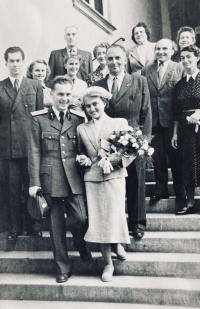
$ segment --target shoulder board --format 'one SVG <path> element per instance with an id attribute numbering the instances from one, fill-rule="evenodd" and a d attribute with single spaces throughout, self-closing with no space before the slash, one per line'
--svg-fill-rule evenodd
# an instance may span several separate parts
<path id="1" fill-rule="evenodd" d="M 81 117 L 85 118 L 85 112 L 83 111 L 76 111 L 72 109 L 70 109 L 70 113 Z"/>
<path id="2" fill-rule="evenodd" d="M 36 116 L 46 114 L 48 113 L 48 110 L 47 109 L 44 109 L 40 110 L 31 112 L 31 114 L 33 117 Z"/>

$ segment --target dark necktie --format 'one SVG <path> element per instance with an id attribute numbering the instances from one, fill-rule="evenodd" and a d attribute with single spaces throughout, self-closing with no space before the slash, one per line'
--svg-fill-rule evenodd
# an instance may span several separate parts
<path id="1" fill-rule="evenodd" d="M 192 86 L 194 82 L 194 79 L 192 77 L 191 75 L 188 81 L 188 85 Z"/>
<path id="2" fill-rule="evenodd" d="M 64 112 L 61 111 L 59 114 L 60 118 L 60 122 L 62 126 L 64 122 Z"/>
<path id="3" fill-rule="evenodd" d="M 20 87 L 19 82 L 18 78 L 17 80 L 16 78 L 14 81 L 14 88 L 16 92 L 18 92 Z"/>
<path id="4" fill-rule="evenodd" d="M 162 80 L 164 75 L 164 66 L 163 62 L 159 62 L 159 66 L 157 71 L 158 73 L 158 85 L 160 86 Z"/>
<path id="5" fill-rule="evenodd" d="M 112 102 L 115 103 L 116 101 L 116 100 L 118 93 L 118 88 L 117 77 L 114 77 L 113 79 L 113 83 L 111 91 L 112 95 Z"/>

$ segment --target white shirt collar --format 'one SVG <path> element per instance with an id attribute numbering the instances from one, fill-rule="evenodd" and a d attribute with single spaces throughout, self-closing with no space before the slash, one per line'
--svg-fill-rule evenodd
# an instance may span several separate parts
<path id="1" fill-rule="evenodd" d="M 77 53 L 77 47 L 75 48 L 76 47 L 72 48 L 66 47 L 68 55 L 69 53 L 70 55 L 70 50 L 73 50 L 76 55 Z"/>
<path id="2" fill-rule="evenodd" d="M 186 78 L 187 83 L 190 77 L 191 77 L 195 80 L 197 75 L 199 72 L 199 70 L 197 70 L 194 74 L 190 75 L 188 74 L 187 73 Z"/>
<path id="3" fill-rule="evenodd" d="M 119 75 L 115 76 L 110 73 L 109 74 L 108 79 L 113 81 L 114 77 L 118 77 L 117 78 L 122 84 L 123 79 L 125 75 L 124 71 L 123 73 L 122 71 Z"/>
<path id="4" fill-rule="evenodd" d="M 52 108 L 58 120 L 60 121 L 60 114 L 59 116 L 60 111 L 58 111 L 53 105 Z M 68 109 L 62 112 L 64 112 L 64 117 L 65 117 Z"/>
<path id="5" fill-rule="evenodd" d="M 164 69 L 165 67 L 166 69 L 168 65 L 171 60 L 171 59 L 168 60 L 163 62 Z M 158 68 L 160 65 L 160 61 L 156 61 L 158 62 Z"/>
<path id="6" fill-rule="evenodd" d="M 23 77 L 24 76 L 21 76 L 17 78 L 15 78 L 11 76 L 9 76 L 9 78 L 14 88 L 14 83 L 15 79 L 18 79 L 19 81 L 20 86 L 21 85 Z"/>

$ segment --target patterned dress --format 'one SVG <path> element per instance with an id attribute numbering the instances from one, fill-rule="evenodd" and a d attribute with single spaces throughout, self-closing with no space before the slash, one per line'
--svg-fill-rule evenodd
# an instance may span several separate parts
<path id="1" fill-rule="evenodd" d="M 185 77 L 178 82 L 175 88 L 174 97 L 174 120 L 179 121 L 178 136 L 178 148 L 180 159 L 182 177 L 183 185 L 190 187 L 196 187 L 200 186 L 200 145 L 198 145 L 198 133 L 195 132 L 195 125 L 187 125 L 186 117 L 194 113 L 196 109 L 200 109 L 200 71 L 195 79 L 187 82 Z"/>
<path id="2" fill-rule="evenodd" d="M 88 86 L 88 87 L 92 85 L 95 82 L 104 78 L 105 77 L 102 72 L 102 70 L 100 66 L 98 66 L 96 70 L 93 73 L 89 74 L 89 77 L 86 82 L 87 82 Z M 110 71 L 106 72 L 109 73 L 109 72 Z"/>

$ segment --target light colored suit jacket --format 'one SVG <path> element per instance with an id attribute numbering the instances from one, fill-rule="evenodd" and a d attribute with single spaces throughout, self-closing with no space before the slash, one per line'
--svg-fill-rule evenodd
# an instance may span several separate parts
<path id="1" fill-rule="evenodd" d="M 51 71 L 49 78 L 51 80 L 56 76 L 60 75 L 64 75 L 68 73 L 67 72 L 65 68 L 63 63 L 64 59 L 67 55 L 67 49 L 66 48 L 59 50 L 55 50 L 51 52 L 49 60 L 49 64 Z M 92 73 L 93 69 L 92 56 L 90 52 L 78 49 L 77 52 L 78 55 L 81 55 L 82 59 L 82 63 L 78 72 L 77 77 L 85 81 L 87 80 L 89 74 Z"/>
<path id="2" fill-rule="evenodd" d="M 31 115 L 30 112 L 43 109 L 43 90 L 40 82 L 23 77 L 18 94 L 15 90 L 9 78 L 6 79 L 0 82 L 0 159 L 23 158 L 28 158 L 28 145 L 30 130 Z"/>
<path id="3" fill-rule="evenodd" d="M 67 116 L 62 127 L 51 107 L 48 111 L 44 111 L 44 114 L 33 116 L 32 121 L 31 142 L 28 161 L 28 165 L 30 178 L 30 186 L 41 186 L 44 192 L 48 194 L 52 197 L 64 197 L 68 196 L 69 185 L 73 194 L 84 194 L 84 184 L 78 172 L 76 164 L 77 144 L 76 131 L 76 127 L 84 121 L 84 117 L 75 115 L 71 110 L 71 119 L 67 120 Z"/>
<path id="4" fill-rule="evenodd" d="M 142 69 L 142 73 L 147 79 L 148 84 L 150 93 L 152 112 L 152 127 L 156 126 L 159 121 L 162 126 L 168 128 L 173 127 L 173 94 L 176 83 L 184 76 L 184 71 L 183 67 L 181 63 L 177 63 L 170 61 L 164 75 L 159 87 L 157 77 L 158 76 L 157 69 L 157 63 Z"/>
<path id="5" fill-rule="evenodd" d="M 141 74 L 141 69 L 154 63 L 155 61 L 155 47 L 156 43 L 153 43 L 149 42 L 148 45 L 147 49 L 146 58 L 145 64 L 142 64 L 138 53 L 138 47 L 136 46 L 128 50 L 127 55 L 128 58 L 126 71 L 130 74 L 136 73 Z"/>
<path id="6" fill-rule="evenodd" d="M 93 120 L 90 121 L 77 127 L 78 148 L 80 154 L 84 154 L 89 157 L 92 162 L 91 167 L 86 167 L 84 175 L 84 181 L 103 181 L 111 179 L 118 178 L 126 177 L 127 175 L 126 169 L 123 167 L 114 166 L 114 171 L 108 174 L 103 174 L 102 168 L 97 165 L 101 158 L 99 154 L 101 139 L 108 141 L 113 131 L 117 129 L 123 128 L 127 128 L 128 124 L 126 120 L 121 118 L 115 119 L 109 117 L 105 115 L 104 121 L 99 135 L 98 142 L 95 133 L 95 126 Z"/>

